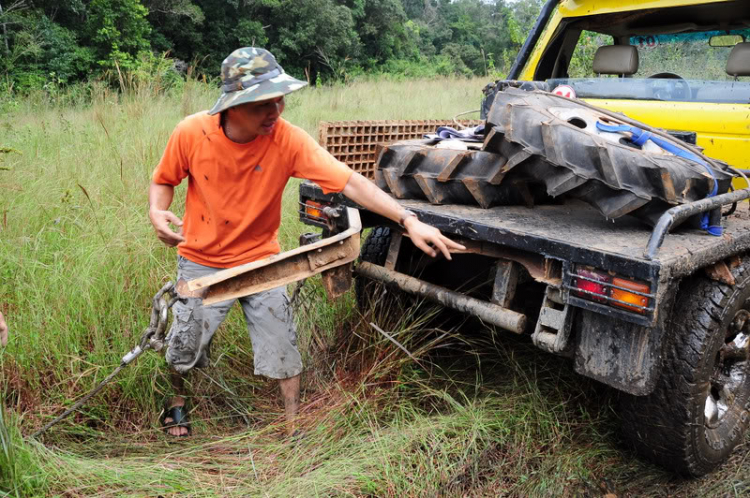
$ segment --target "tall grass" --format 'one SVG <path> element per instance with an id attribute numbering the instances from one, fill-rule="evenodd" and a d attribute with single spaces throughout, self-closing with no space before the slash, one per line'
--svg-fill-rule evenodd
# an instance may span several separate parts
<path id="1" fill-rule="evenodd" d="M 235 310 L 217 335 L 212 368 L 191 375 L 194 437 L 184 442 L 167 441 L 158 428 L 157 415 L 170 386 L 164 361 L 156 354 L 144 355 L 75 415 L 51 430 L 41 444 L 20 439 L 105 377 L 136 342 L 147 323 L 151 296 L 175 273 L 175 253 L 158 242 L 148 222 L 146 192 L 151 173 L 175 124 L 183 117 L 212 105 L 217 90 L 194 80 L 168 93 L 143 81 L 124 81 L 125 93 L 96 86 L 86 98 L 37 95 L 0 105 L 0 147 L 19 151 L 0 155 L 0 307 L 11 327 L 10 344 L 0 355 L 0 387 L 7 410 L 0 413 L 0 489 L 12 495 L 123 496 L 595 496 L 607 491 L 659 495 L 748 492 L 750 466 L 740 454 L 721 473 L 697 482 L 679 480 L 635 459 L 618 442 L 615 393 L 574 375 L 567 360 L 540 353 L 524 341 L 500 339 L 496 332 L 469 321 L 458 330 L 436 330 L 429 320 L 433 311 L 423 303 L 398 313 L 378 306 L 360 316 L 350 295 L 329 304 L 315 280 L 304 288 L 299 309 L 300 342 L 307 367 L 303 389 L 302 424 L 308 436 L 295 442 L 279 438 L 283 418 L 274 383 L 252 376 L 252 352 L 241 315 Z M 478 107 L 483 80 L 442 79 L 404 82 L 366 81 L 347 86 L 312 88 L 290 95 L 284 117 L 314 134 L 320 120 L 446 118 Z M 296 181 L 285 191 L 281 242 L 286 250 L 295 246 L 299 233 L 309 230 L 296 220 Z M 184 190 L 179 188 L 174 210 L 179 214 Z"/>
<path id="2" fill-rule="evenodd" d="M 72 395 L 100 379 L 134 343 L 146 324 L 150 296 L 174 273 L 174 251 L 163 247 L 154 236 L 147 217 L 147 187 L 152 171 L 175 124 L 186 115 L 211 106 L 217 92 L 206 85 L 190 81 L 178 94 L 167 94 L 138 86 L 122 95 L 102 88 L 91 104 L 65 108 L 41 104 L 33 99 L 22 101 L 19 109 L 0 118 L 3 145 L 21 152 L 7 156 L 3 164 L 11 170 L 1 172 L 0 301 L 14 331 L 3 368 L 3 382 L 15 409 L 56 410 Z M 318 120 L 341 118 L 345 112 L 349 118 L 418 117 L 448 117 L 479 101 L 478 82 L 450 80 L 424 83 L 434 95 L 454 88 L 453 106 L 447 96 L 442 105 L 426 94 L 417 95 L 405 106 L 397 83 L 364 84 L 338 90 L 334 88 L 309 89 L 290 96 L 285 117 L 315 134 Z M 112 408 L 97 415 L 101 422 L 117 426 L 127 417 L 120 400 L 127 399 L 134 413 L 152 409 L 153 391 L 164 385 L 161 376 L 152 382 L 143 377 L 140 366 L 126 373 L 111 392 Z M 285 195 L 286 214 L 281 235 L 285 249 L 294 246 L 302 228 L 295 220 L 296 182 Z M 232 342 L 245 334 L 235 319 L 227 328 L 237 332 Z M 154 371 L 157 359 L 140 362 L 147 371 Z M 231 348 L 228 359 L 241 351 Z M 181 212 L 179 198 L 174 209 Z"/>

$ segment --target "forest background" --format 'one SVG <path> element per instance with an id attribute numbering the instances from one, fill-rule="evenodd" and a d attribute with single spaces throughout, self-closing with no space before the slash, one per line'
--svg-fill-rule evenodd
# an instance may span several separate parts
<path id="1" fill-rule="evenodd" d="M 542 6 L 543 0 L 159 0 L 0 0 L 0 90 L 24 93 L 38 88 L 52 89 L 96 78 L 116 79 L 125 73 L 161 76 L 166 83 L 180 79 L 180 73 L 189 70 L 200 77 L 217 78 L 222 60 L 236 47 L 259 46 L 271 49 L 286 71 L 313 84 L 341 81 L 372 74 L 411 78 L 439 75 L 484 75 L 507 71 Z"/>

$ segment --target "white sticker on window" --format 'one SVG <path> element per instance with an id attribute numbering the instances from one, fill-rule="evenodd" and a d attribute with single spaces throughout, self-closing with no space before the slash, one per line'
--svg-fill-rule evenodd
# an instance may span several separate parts
<path id="1" fill-rule="evenodd" d="M 650 35 L 646 36 L 641 36 L 635 37 L 636 42 L 638 48 L 645 49 L 651 49 L 657 47 L 659 44 L 657 37 Z"/>

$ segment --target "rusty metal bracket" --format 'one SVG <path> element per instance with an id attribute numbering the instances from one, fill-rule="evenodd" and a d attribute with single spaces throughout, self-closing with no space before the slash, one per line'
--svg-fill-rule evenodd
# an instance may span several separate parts
<path id="1" fill-rule="evenodd" d="M 504 260 L 498 260 L 493 268 L 494 274 L 494 281 L 491 302 L 505 308 L 509 308 L 514 297 L 519 278 L 518 271 L 515 262 Z"/>
<path id="2" fill-rule="evenodd" d="M 187 285 L 189 291 L 203 297 L 203 304 L 208 305 L 226 300 L 250 295 L 304 279 L 351 263 L 358 257 L 360 245 L 360 234 L 362 226 L 358 210 L 351 208 L 346 208 L 350 227 L 342 232 L 316 242 L 257 261 L 218 272 L 208 276 L 189 281 Z M 346 281 L 351 281 L 337 271 L 337 278 L 327 279 L 333 283 L 330 294 L 338 295 L 345 290 Z"/>
<path id="3" fill-rule="evenodd" d="M 549 285 L 545 290 L 545 295 L 535 330 L 531 337 L 535 346 L 551 353 L 560 354 L 567 348 L 571 334 L 574 308 L 565 302 L 559 289 Z"/>
<path id="4" fill-rule="evenodd" d="M 712 280 L 732 286 L 736 286 L 736 281 L 725 261 L 720 261 L 703 269 L 705 273 Z"/>

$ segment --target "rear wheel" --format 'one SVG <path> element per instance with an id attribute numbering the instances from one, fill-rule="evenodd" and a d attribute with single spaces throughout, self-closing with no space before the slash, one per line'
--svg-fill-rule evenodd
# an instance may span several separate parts
<path id="1" fill-rule="evenodd" d="M 732 270 L 737 285 L 731 286 L 703 278 L 692 278 L 681 290 L 676 303 L 668 336 L 670 341 L 664 356 L 661 375 L 654 392 L 646 397 L 624 396 L 623 401 L 624 436 L 632 441 L 638 452 L 657 463 L 683 474 L 698 476 L 708 473 L 725 461 L 736 446 L 743 441 L 750 422 L 750 269 L 750 259 L 746 258 Z"/>
<path id="2" fill-rule="evenodd" d="M 360 261 L 366 262 L 382 266 L 384 266 L 390 246 L 391 236 L 391 228 L 380 226 L 372 229 L 361 248 L 360 255 Z M 363 314 L 375 304 L 384 290 L 383 285 L 366 278 L 358 276 L 355 282 L 355 294 L 358 307 Z"/>

